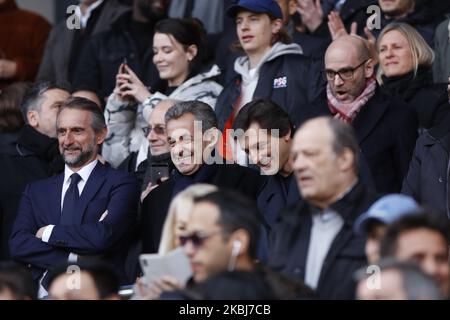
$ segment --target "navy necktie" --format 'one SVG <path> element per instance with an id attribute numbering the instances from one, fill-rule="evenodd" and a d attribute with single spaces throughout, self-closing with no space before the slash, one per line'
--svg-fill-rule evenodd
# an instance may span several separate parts
<path id="1" fill-rule="evenodd" d="M 73 173 L 70 178 L 70 185 L 66 192 L 64 197 L 63 208 L 61 213 L 60 224 L 63 225 L 72 225 L 76 212 L 78 206 L 78 202 L 80 197 L 78 188 L 78 184 L 81 179 L 80 175 L 76 173 Z"/>

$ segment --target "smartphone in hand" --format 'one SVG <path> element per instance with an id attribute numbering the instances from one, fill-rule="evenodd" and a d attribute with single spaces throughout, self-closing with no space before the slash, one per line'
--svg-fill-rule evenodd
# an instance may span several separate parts
<path id="1" fill-rule="evenodd" d="M 156 185 L 161 183 L 161 179 L 165 177 L 169 178 L 170 173 L 169 172 L 169 165 L 167 164 L 160 164 L 156 165 L 151 165 L 150 170 L 150 181 L 152 185 Z"/>
<path id="2" fill-rule="evenodd" d="M 129 74 L 128 73 L 126 70 L 125 66 L 128 66 L 127 57 L 124 57 L 121 65 L 121 73 Z"/>

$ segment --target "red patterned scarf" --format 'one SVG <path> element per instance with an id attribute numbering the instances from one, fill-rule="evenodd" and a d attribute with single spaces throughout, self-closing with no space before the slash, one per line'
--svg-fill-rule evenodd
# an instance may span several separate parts
<path id="1" fill-rule="evenodd" d="M 343 103 L 337 100 L 333 95 L 329 84 L 327 84 L 327 98 L 328 106 L 334 117 L 343 121 L 347 123 L 351 124 L 358 114 L 363 106 L 374 96 L 376 88 L 376 81 L 373 77 L 368 80 L 365 88 L 361 95 L 356 98 L 353 102 L 349 103 Z"/>

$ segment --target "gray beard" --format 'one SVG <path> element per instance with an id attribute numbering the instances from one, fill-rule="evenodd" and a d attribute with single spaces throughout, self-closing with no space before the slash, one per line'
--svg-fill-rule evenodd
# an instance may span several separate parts
<path id="1" fill-rule="evenodd" d="M 73 166 L 79 166 L 87 162 L 88 159 L 92 157 L 93 153 L 93 148 L 90 148 L 90 149 L 83 151 L 76 157 L 71 159 L 67 158 L 64 154 L 65 153 L 62 154 L 63 158 L 65 164 Z"/>

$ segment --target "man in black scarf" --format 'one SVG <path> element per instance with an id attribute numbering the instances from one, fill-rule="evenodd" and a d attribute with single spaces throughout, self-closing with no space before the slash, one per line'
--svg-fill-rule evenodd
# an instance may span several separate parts
<path id="1" fill-rule="evenodd" d="M 164 117 L 168 109 L 178 101 L 170 99 L 166 99 L 159 102 L 148 117 L 147 122 L 148 127 L 142 128 L 147 138 L 148 144 L 148 150 L 142 146 L 137 152 L 133 152 L 120 164 L 118 168 L 134 174 L 139 181 L 143 192 L 141 198 L 142 199 L 160 183 L 170 176 L 175 168 L 170 157 L 170 149 L 167 139 L 167 135 Z M 159 169 L 161 175 L 157 178 L 155 175 Z"/>
<path id="2" fill-rule="evenodd" d="M 2 179 L 0 181 L 0 221 L 1 225 L 0 234 L 1 243 L 0 252 L 0 260 L 9 258 L 8 240 L 10 231 L 15 219 L 21 195 L 28 183 L 51 176 L 62 171 L 64 167 L 58 148 L 56 125 L 56 119 L 60 104 L 70 96 L 69 92 L 65 88 L 49 82 L 42 82 L 34 85 L 27 91 L 21 105 L 22 114 L 26 123 L 20 133 L 16 147 L 8 153 L 0 155 L 0 167 Z"/>

